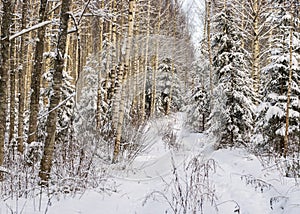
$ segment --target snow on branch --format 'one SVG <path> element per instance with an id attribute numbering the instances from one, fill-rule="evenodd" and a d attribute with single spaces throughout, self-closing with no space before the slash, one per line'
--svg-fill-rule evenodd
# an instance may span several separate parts
<path id="1" fill-rule="evenodd" d="M 76 95 L 76 92 L 75 92 L 72 94 L 64 100 L 61 102 L 54 108 L 50 110 L 44 114 L 38 117 L 38 119 L 40 119 L 46 116 L 51 112 L 59 108 L 63 105 L 69 100 Z"/>
<path id="2" fill-rule="evenodd" d="M 0 172 L 9 173 L 10 173 L 8 169 L 1 166 L 0 167 Z"/>
<path id="3" fill-rule="evenodd" d="M 18 37 L 23 35 L 24 34 L 37 29 L 41 27 L 43 27 L 53 22 L 51 21 L 46 21 L 39 23 L 29 28 L 21 30 L 21 31 L 16 33 L 9 38 L 9 40 L 12 40 Z"/>

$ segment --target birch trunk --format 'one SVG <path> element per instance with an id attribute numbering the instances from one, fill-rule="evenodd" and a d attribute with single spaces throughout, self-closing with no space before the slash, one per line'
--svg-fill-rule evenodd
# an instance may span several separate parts
<path id="1" fill-rule="evenodd" d="M 10 43 L 10 64 L 9 62 L 10 68 L 10 114 L 10 118 L 9 137 L 8 142 L 12 148 L 10 149 L 14 150 L 12 143 L 12 140 L 14 136 L 15 130 L 15 113 L 16 101 L 15 103 L 16 97 L 16 50 L 16 39 L 12 39 Z M 12 23 L 11 30 L 12 33 L 15 33 L 16 29 L 16 23 Z M 15 3 L 11 3 L 13 4 L 12 9 L 12 13 L 16 12 L 15 11 Z"/>
<path id="2" fill-rule="evenodd" d="M 97 97 L 97 113 L 96 118 L 97 128 L 99 129 L 101 126 L 101 119 L 102 101 L 102 90 L 101 92 L 102 85 L 102 81 L 101 83 L 102 77 L 102 73 L 101 75 L 102 69 L 102 57 L 103 35 L 103 19 L 101 16 L 100 20 L 100 24 L 99 41 L 99 60 L 100 68 L 98 72 L 98 80 Z M 99 9 L 103 9 L 104 7 L 104 1 L 101 2 L 101 8 Z"/>
<path id="3" fill-rule="evenodd" d="M 156 36 L 157 38 L 155 40 L 155 48 L 154 65 L 153 69 L 152 86 L 151 102 L 150 117 L 152 117 L 155 115 L 156 97 L 156 75 L 158 67 L 159 59 L 159 41 L 161 22 L 161 10 L 162 0 L 159 0 L 159 5 L 158 20 L 156 30 Z"/>
<path id="4" fill-rule="evenodd" d="M 242 11 L 241 17 L 242 15 L 242 21 L 241 26 L 243 32 L 245 29 L 245 14 L 244 16 L 245 12 L 245 0 L 242 0 L 242 6 L 241 13 Z M 242 37 L 242 49 L 244 49 L 245 45 L 245 39 L 246 38 Z"/>
<path id="5" fill-rule="evenodd" d="M 27 142 L 29 144 L 37 140 L 37 120 L 39 109 L 40 88 L 42 71 L 43 57 L 44 49 L 45 27 L 40 27 L 42 28 L 38 28 L 37 36 L 38 38 L 37 39 L 35 51 L 34 64 L 33 71 L 31 79 L 31 88 L 32 92 L 30 98 L 30 107 L 29 126 L 29 130 Z M 39 15 L 39 23 L 45 21 L 46 17 L 46 7 L 48 0 L 41 0 L 40 4 Z"/>
<path id="6" fill-rule="evenodd" d="M 122 94 L 120 103 L 119 114 L 118 122 L 117 126 L 115 142 L 113 156 L 113 163 L 117 162 L 120 151 L 120 145 L 122 134 L 124 117 L 125 111 L 124 106 L 125 108 L 125 98 L 126 94 L 125 85 L 127 80 L 127 76 L 129 71 L 130 56 L 132 41 L 134 27 L 135 13 L 135 4 L 136 4 L 135 0 L 129 0 L 129 4 L 128 23 L 128 37 L 127 41 L 125 57 L 124 68 L 124 74 L 122 84 Z"/>
<path id="7" fill-rule="evenodd" d="M 0 51 L 0 105 L 0 166 L 2 166 L 4 161 L 4 148 L 5 138 L 6 124 L 7 102 L 7 96 L 8 92 L 7 88 L 8 84 L 9 56 L 9 46 L 10 44 L 9 39 L 10 27 L 11 23 L 12 9 L 13 1 L 9 0 L 2 0 L 3 9 L 3 13 L 1 26 L 1 30 Z M 0 173 L 0 182 L 3 178 L 3 175 L 4 174 Z"/>
<path id="8" fill-rule="evenodd" d="M 171 108 L 173 96 L 174 78 L 175 66 L 175 54 L 176 32 L 176 20 L 177 22 L 176 14 L 176 10 L 178 9 L 174 9 L 173 16 L 173 41 L 174 39 L 172 50 L 172 54 L 171 71 L 171 82 L 170 91 L 167 103 L 166 111 L 165 114 L 169 116 Z"/>
<path id="9" fill-rule="evenodd" d="M 133 80 L 132 84 L 133 88 L 133 96 L 132 107 L 133 111 L 135 111 L 132 116 L 135 118 L 135 122 L 139 121 L 138 120 L 139 112 L 138 98 L 139 100 L 139 85 L 138 76 L 140 72 L 139 66 L 140 68 L 139 59 L 139 51 L 141 47 L 139 45 L 139 33 L 140 35 L 139 29 L 140 25 L 139 24 L 139 7 L 137 4 L 136 16 L 136 20 L 134 32 L 135 37 L 134 50 L 133 73 Z M 134 114 L 135 112 L 135 116 Z"/>
<path id="10" fill-rule="evenodd" d="M 20 57 L 19 76 L 19 104 L 18 108 L 19 112 L 18 117 L 18 145 L 17 143 L 18 152 L 23 153 L 24 149 L 23 142 L 24 144 L 24 126 L 25 96 L 25 77 L 27 65 L 26 58 L 26 54 L 27 46 L 26 44 L 27 38 L 26 34 L 21 37 L 20 52 Z M 23 0 L 22 5 L 22 18 L 21 29 L 25 29 L 27 24 L 28 0 Z"/>
<path id="11" fill-rule="evenodd" d="M 112 41 L 113 55 L 111 60 L 112 64 L 111 72 L 111 76 L 110 83 L 111 81 L 110 97 L 112 100 L 111 106 L 113 109 L 112 117 L 113 119 L 113 124 L 112 122 L 113 131 L 117 126 L 118 116 L 120 99 L 121 99 L 120 95 L 121 89 L 121 84 L 123 76 L 123 69 L 121 65 L 118 69 L 117 61 L 118 63 L 118 56 L 116 55 L 120 55 L 122 51 L 120 50 L 117 51 L 117 49 L 122 48 L 121 44 L 118 48 L 117 46 L 117 6 L 116 0 L 113 0 L 112 5 L 112 10 L 115 15 L 113 16 L 112 27 Z M 119 43 L 121 41 L 119 40 L 121 35 L 118 38 Z"/>
<path id="12" fill-rule="evenodd" d="M 56 128 L 58 109 L 56 109 L 60 101 L 61 97 L 61 88 L 63 76 L 64 63 L 64 59 L 66 50 L 67 34 L 68 26 L 69 14 L 68 14 L 71 4 L 71 0 L 62 0 L 60 20 L 60 25 L 59 30 L 57 47 L 56 52 L 56 56 L 54 64 L 53 87 L 53 94 L 50 99 L 50 110 L 53 110 L 49 114 L 47 118 L 46 125 L 47 136 L 45 142 L 44 150 L 41 162 L 39 176 L 41 178 L 42 184 L 47 184 L 48 180 L 49 180 L 52 163 L 55 141 Z"/>
<path id="13" fill-rule="evenodd" d="M 142 124 L 145 120 L 146 114 L 145 110 L 146 102 L 146 87 L 147 75 L 148 57 L 149 42 L 150 30 L 150 17 L 151 1 L 149 0 L 147 2 L 147 27 L 146 34 L 145 51 L 145 66 L 143 80 L 142 98 L 142 102 L 141 107 L 142 107 L 141 112 L 142 115 L 141 120 Z"/>
<path id="14" fill-rule="evenodd" d="M 110 72 L 111 74 L 110 66 L 111 56 L 110 58 L 111 52 L 111 44 L 110 44 L 112 40 L 112 22 L 113 21 L 109 20 L 108 27 L 108 32 L 106 32 L 106 36 L 105 37 L 107 50 L 106 59 L 106 73 L 105 90 L 104 99 L 106 103 L 108 103 L 109 95 L 109 83 L 110 83 L 112 78 L 113 78 L 115 74 L 112 74 L 112 76 L 110 79 Z M 110 7 L 110 11 L 112 11 L 112 3 L 111 1 Z"/>

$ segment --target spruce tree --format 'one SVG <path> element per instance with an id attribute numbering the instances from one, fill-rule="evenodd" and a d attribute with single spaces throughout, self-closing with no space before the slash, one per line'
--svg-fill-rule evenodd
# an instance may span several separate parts
<path id="1" fill-rule="evenodd" d="M 253 103 L 254 95 L 252 91 L 252 82 L 247 69 L 246 53 L 241 47 L 242 38 L 243 36 L 238 29 L 235 18 L 231 9 L 232 8 L 225 8 L 215 16 L 215 26 L 218 32 L 213 39 L 213 47 L 214 53 L 213 64 L 215 71 L 215 85 L 213 95 L 212 111 L 210 117 L 210 129 L 217 138 L 217 142 L 220 146 L 228 144 L 232 146 L 241 144 L 245 144 L 249 141 L 252 128 L 254 104 Z"/>
<path id="2" fill-rule="evenodd" d="M 174 111 L 178 111 L 183 106 L 184 100 L 181 90 L 181 82 L 178 76 L 177 70 L 175 65 L 174 75 L 172 75 L 172 70 L 171 60 L 167 58 L 159 65 L 157 75 L 156 96 L 156 108 L 158 113 L 161 113 L 166 114 L 167 112 L 167 107 L 169 100 L 172 99 L 171 103 L 171 110 Z M 171 98 L 170 97 L 171 88 L 172 86 L 172 98 Z"/>
<path id="3" fill-rule="evenodd" d="M 193 130 L 197 132 L 201 132 L 205 131 L 206 127 L 206 122 L 208 118 L 209 114 L 209 97 L 207 92 L 203 87 L 199 86 L 198 86 L 192 95 L 192 103 L 190 108 L 188 112 L 189 123 L 191 124 Z"/>
<path id="4" fill-rule="evenodd" d="M 288 130 L 290 142 L 299 142 L 300 130 L 300 112 L 299 99 L 300 93 L 299 82 L 300 78 L 299 77 L 300 71 L 297 59 L 300 57 L 300 33 L 293 31 L 292 37 L 290 37 L 290 27 L 293 27 L 299 20 L 292 15 L 286 8 L 279 4 L 280 10 L 276 10 L 273 15 L 273 19 L 272 24 L 277 26 L 278 33 L 273 35 L 272 41 L 273 47 L 270 51 L 270 62 L 264 69 L 264 74 L 268 77 L 263 92 L 263 99 L 261 104 L 258 109 L 258 118 L 257 118 L 255 134 L 253 140 L 259 150 L 271 152 L 275 151 L 283 155 L 284 145 L 284 139 L 286 127 L 286 122 L 287 100 L 290 63 L 290 55 L 289 51 L 290 45 L 290 38 L 292 38 L 292 47 L 293 52 L 292 59 L 292 72 L 291 87 L 289 111 L 289 126 Z"/>

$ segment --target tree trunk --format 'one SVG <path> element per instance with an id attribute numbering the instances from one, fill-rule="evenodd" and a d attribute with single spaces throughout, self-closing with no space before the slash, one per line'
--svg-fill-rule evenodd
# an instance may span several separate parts
<path id="1" fill-rule="evenodd" d="M 252 63 L 252 77 L 254 81 L 254 91 L 257 97 L 259 96 L 260 78 L 260 72 L 259 74 L 260 64 L 260 51 L 259 32 L 259 1 L 261 0 L 254 0 L 253 5 L 254 20 L 253 21 L 253 44 Z"/>
<path id="2" fill-rule="evenodd" d="M 212 96 L 213 92 L 213 72 L 212 57 L 211 40 L 211 0 L 208 0 L 207 3 L 206 16 L 207 14 L 206 20 L 207 18 L 207 45 L 209 61 L 209 73 L 210 89 L 210 93 Z"/>
<path id="3" fill-rule="evenodd" d="M 4 161 L 4 150 L 5 138 L 6 124 L 7 102 L 7 96 L 8 92 L 7 88 L 8 84 L 9 56 L 9 44 L 10 46 L 9 38 L 10 28 L 11 22 L 12 8 L 14 1 L 8 0 L 2 0 L 3 8 L 3 12 L 1 28 L 0 52 L 0 108 L 0 166 L 2 166 Z M 0 175 L 0 182 L 3 178 L 3 176 L 1 172 Z"/>
<path id="4" fill-rule="evenodd" d="M 245 11 L 245 0 L 242 0 L 242 4 L 241 2 L 242 6 L 241 11 L 242 12 L 241 17 L 242 15 L 242 21 L 241 25 L 242 31 L 245 31 L 245 15 L 244 17 Z M 245 39 L 246 38 L 242 37 L 242 49 L 244 49 L 245 45 Z"/>
<path id="5" fill-rule="evenodd" d="M 174 41 L 172 49 L 172 53 L 171 70 L 171 83 L 169 95 L 168 97 L 166 110 L 165 114 L 168 115 L 170 114 L 172 104 L 173 94 L 174 81 L 175 69 L 175 53 L 176 33 L 177 29 L 176 25 L 177 19 L 177 12 L 178 8 L 176 8 L 175 10 L 174 8 L 172 20 L 173 20 L 173 39 Z M 168 75 L 170 75 L 169 73 Z"/>
<path id="6" fill-rule="evenodd" d="M 57 117 L 58 109 L 56 109 L 60 101 L 61 97 L 61 88 L 63 76 L 64 63 L 64 59 L 66 50 L 67 34 L 68 26 L 69 14 L 68 14 L 71 4 L 71 0 L 62 0 L 60 20 L 60 24 L 59 31 L 58 40 L 54 65 L 53 86 L 53 93 L 50 99 L 50 112 L 48 116 L 46 124 L 47 130 L 47 136 L 45 142 L 44 150 L 40 168 L 39 176 L 44 184 L 48 182 L 52 165 L 53 154 L 54 150 L 56 129 Z"/>
<path id="7" fill-rule="evenodd" d="M 10 69 L 9 68 L 10 74 L 10 112 L 9 110 L 10 118 L 9 136 L 8 143 L 9 141 L 11 151 L 15 150 L 14 149 L 12 144 L 12 140 L 14 136 L 15 132 L 15 117 L 16 119 L 15 111 L 16 101 L 15 103 L 16 97 L 16 61 L 17 63 L 16 56 L 16 39 L 12 39 L 10 43 L 10 61 L 9 65 Z M 12 23 L 11 29 L 11 33 L 14 34 L 16 30 L 16 23 Z M 12 9 L 12 13 L 14 13 L 15 9 L 15 4 L 13 3 Z"/>
<path id="8" fill-rule="evenodd" d="M 159 0 L 159 8 L 157 26 L 156 30 L 156 34 L 157 38 L 155 40 L 155 48 L 154 65 L 153 69 L 152 86 L 151 102 L 151 106 L 150 115 L 152 118 L 155 114 L 156 104 L 156 73 L 158 68 L 159 58 L 159 38 L 160 34 L 161 16 L 161 10 L 162 0 Z"/>
<path id="9" fill-rule="evenodd" d="M 294 27 L 293 18 L 291 18 L 290 24 L 290 28 L 289 47 L 289 77 L 288 84 L 287 97 L 286 116 L 286 123 L 284 140 L 284 144 L 283 153 L 284 157 L 286 157 L 288 152 L 288 139 L 289 135 L 288 131 L 289 127 L 289 111 L 291 92 L 291 87 L 293 68 L 292 70 L 293 60 L 293 29 Z"/>
<path id="10" fill-rule="evenodd" d="M 19 104 L 18 108 L 19 112 L 18 117 L 18 151 L 23 154 L 24 148 L 23 144 L 24 142 L 24 123 L 25 93 L 25 77 L 27 64 L 26 59 L 26 52 L 27 48 L 26 41 L 27 36 L 24 34 L 21 38 L 20 56 L 19 77 Z M 21 28 L 24 29 L 26 28 L 27 22 L 28 1 L 27 0 L 23 0 L 22 5 L 22 21 Z"/>
<path id="11" fill-rule="evenodd" d="M 134 27 L 135 13 L 135 0 L 129 0 L 129 4 L 128 25 L 128 37 L 127 41 L 125 57 L 124 68 L 124 74 L 122 84 L 122 93 L 119 111 L 119 116 L 118 120 L 116 136 L 115 141 L 113 156 L 113 163 L 117 162 L 120 151 L 120 144 L 122 135 L 123 125 L 125 110 L 125 98 L 126 94 L 125 85 L 127 80 L 127 76 L 129 71 L 130 56 L 132 41 Z"/>
<path id="12" fill-rule="evenodd" d="M 101 16 L 99 26 L 100 24 L 99 41 L 99 60 L 100 68 L 98 72 L 98 79 L 97 98 L 97 103 L 96 120 L 97 128 L 99 129 L 101 126 L 101 121 L 102 103 L 103 99 L 102 94 L 102 81 L 101 83 L 102 77 L 101 73 L 102 71 L 102 59 L 103 33 L 103 19 Z M 101 4 L 101 9 L 105 8 L 104 7 L 104 1 L 102 1 Z"/>
<path id="13" fill-rule="evenodd" d="M 27 143 L 29 144 L 37 140 L 37 127 L 38 123 L 37 119 L 39 111 L 39 107 L 40 89 L 42 71 L 43 59 L 44 48 L 45 28 L 47 27 L 42 27 L 38 29 L 37 36 L 37 40 L 35 49 L 34 66 L 31 81 L 31 88 L 32 92 L 30 98 L 30 109 L 29 126 L 29 130 Z M 41 0 L 39 14 L 39 23 L 45 21 L 46 17 L 46 8 L 48 0 Z"/>
<path id="14" fill-rule="evenodd" d="M 147 74 L 148 58 L 149 52 L 148 54 L 149 45 L 150 27 L 150 17 L 151 1 L 149 0 L 147 2 L 147 30 L 146 34 L 145 51 L 145 66 L 143 80 L 142 98 L 142 104 L 141 115 L 142 113 L 141 122 L 143 123 L 145 119 L 146 115 L 145 109 L 146 103 L 146 88 Z"/>
<path id="15" fill-rule="evenodd" d="M 136 19 L 134 33 L 135 37 L 134 50 L 133 69 L 132 88 L 133 86 L 132 92 L 133 90 L 133 95 L 132 108 L 134 112 L 132 115 L 134 118 L 134 122 L 138 123 L 139 111 L 138 99 L 139 95 L 139 80 L 138 82 L 139 77 L 138 76 L 140 72 L 139 67 L 140 67 L 139 62 L 139 52 L 141 47 L 139 45 L 139 36 L 140 32 L 139 27 L 139 15 L 138 10 L 139 12 L 139 7 L 137 4 L 136 12 L 135 17 L 136 15 Z"/>
<path id="16" fill-rule="evenodd" d="M 117 61 L 118 63 L 117 51 L 120 55 L 122 50 L 118 51 L 116 50 L 120 47 L 117 47 L 117 17 L 115 14 L 113 17 L 112 23 L 111 34 L 112 49 L 111 64 L 111 71 L 110 69 L 111 77 L 110 82 L 111 84 L 110 93 L 112 113 L 112 124 L 113 130 L 117 127 L 119 104 L 121 97 L 117 97 L 122 93 L 117 93 L 122 91 L 121 90 L 121 84 L 123 76 L 123 70 L 121 65 L 118 69 Z M 113 14 L 117 13 L 117 5 L 116 0 L 112 0 L 112 8 Z"/>
<path id="17" fill-rule="evenodd" d="M 110 72 L 111 74 L 110 66 L 111 56 L 110 58 L 111 53 L 111 49 L 112 33 L 112 22 L 110 19 L 108 25 L 108 30 L 105 35 L 107 53 L 106 51 L 106 74 L 105 89 L 104 89 L 106 93 L 104 95 L 104 100 L 107 104 L 109 101 L 108 102 L 109 96 L 109 82 L 112 82 L 112 78 L 113 79 L 115 74 L 112 74 L 112 76 L 110 79 Z M 110 11 L 112 11 L 112 2 L 111 0 L 110 7 Z M 113 80 L 113 84 L 114 84 L 114 80 Z"/>

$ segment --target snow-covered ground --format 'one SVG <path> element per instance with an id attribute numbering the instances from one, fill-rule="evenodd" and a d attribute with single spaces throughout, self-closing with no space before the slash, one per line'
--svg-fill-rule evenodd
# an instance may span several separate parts
<path id="1" fill-rule="evenodd" d="M 203 213 L 208 214 L 218 213 L 223 214 L 300 214 L 300 189 L 295 179 L 284 177 L 276 165 L 263 166 L 260 160 L 255 156 L 242 149 L 226 149 L 214 150 L 212 140 L 204 134 L 189 133 L 184 127 L 185 114 L 179 113 L 166 118 L 151 122 L 146 128 L 144 140 L 145 148 L 142 153 L 137 156 L 132 163 L 121 170 L 116 167 L 108 170 L 110 181 L 114 186 L 115 191 L 108 191 L 90 190 L 72 197 L 67 196 L 58 200 L 53 197 L 50 202 L 47 198 L 8 200 L 0 202 L 0 214 L 17 213 L 32 214 L 36 213 L 65 214 L 74 214 L 78 213 L 91 214 L 135 214 L 175 213 L 172 209 L 176 208 L 176 202 L 180 203 L 178 187 L 181 187 L 183 198 L 193 197 L 192 187 L 189 183 L 191 169 L 187 170 L 189 163 L 193 160 L 197 160 L 201 163 L 207 163 L 203 168 L 203 185 L 197 187 L 194 191 L 202 190 L 198 195 L 204 196 Z M 167 140 L 164 133 L 171 130 L 176 138 L 176 144 L 171 146 L 166 143 Z M 189 201 L 190 208 L 187 209 L 186 213 L 192 213 L 192 202 Z M 182 209 L 177 209 L 178 213 L 184 213 Z M 209 195 L 210 200 L 206 200 L 205 194 Z M 194 213 L 201 213 L 200 208 Z M 176 174 L 180 176 L 176 182 Z M 177 199 L 172 198 L 172 193 Z M 195 203 L 200 202 L 197 198 Z"/>

